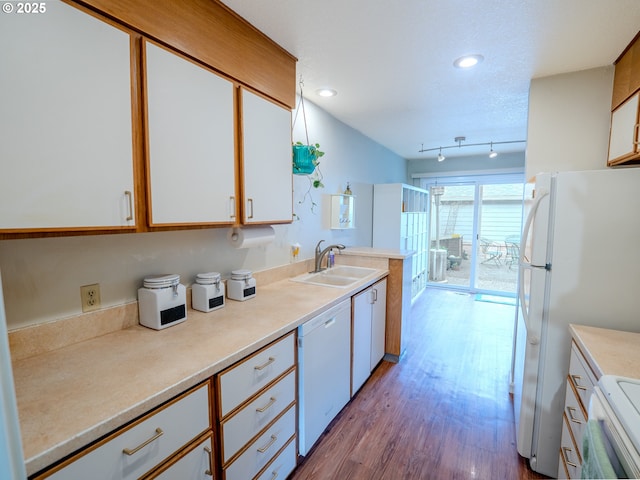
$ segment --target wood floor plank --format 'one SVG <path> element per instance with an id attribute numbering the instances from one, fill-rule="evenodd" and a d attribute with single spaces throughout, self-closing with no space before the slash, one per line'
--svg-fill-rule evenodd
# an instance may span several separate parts
<path id="1" fill-rule="evenodd" d="M 434 289 L 426 291 L 413 306 L 407 352 L 398 365 L 383 361 L 354 398 L 333 421 L 307 456 L 290 476 L 292 480 L 321 479 L 385 480 L 390 479 L 536 479 L 547 478 L 530 470 L 526 461 L 517 454 L 512 399 L 508 392 L 514 310 L 513 306 L 474 301 L 474 296 Z"/>

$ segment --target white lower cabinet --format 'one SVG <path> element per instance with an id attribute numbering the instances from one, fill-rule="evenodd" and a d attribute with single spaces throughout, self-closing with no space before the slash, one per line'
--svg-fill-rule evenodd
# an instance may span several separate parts
<path id="1" fill-rule="evenodd" d="M 581 477 L 582 453 L 582 437 L 588 421 L 588 407 L 590 397 L 597 380 L 582 353 L 574 342 L 571 351 L 569 370 L 566 387 L 565 404 L 563 419 L 561 445 L 559 456 L 558 478 L 568 478 L 572 479 Z"/>
<path id="2" fill-rule="evenodd" d="M 295 331 L 279 339 L 216 375 L 218 398 L 218 406 L 217 410 L 221 457 L 222 478 L 229 480 L 249 480 L 264 474 L 263 469 L 274 462 L 285 451 L 284 447 L 290 442 L 296 443 L 296 384 L 297 370 L 295 352 Z M 285 478 L 295 468 L 297 452 L 294 452 L 294 462 L 283 462 L 278 472 L 278 478 Z"/>
<path id="3" fill-rule="evenodd" d="M 207 381 L 146 415 L 137 421 L 115 432 L 102 441 L 82 451 L 66 462 L 37 477 L 64 480 L 85 480 L 89 478 L 94 480 L 135 479 L 146 476 L 172 457 L 180 457 L 183 451 L 204 434 L 212 429 L 210 398 L 211 383 Z"/>
<path id="4" fill-rule="evenodd" d="M 169 462 L 164 466 L 154 471 L 149 475 L 144 477 L 144 480 L 170 480 L 181 479 L 196 480 L 216 478 L 215 473 L 214 454 L 214 445 L 211 431 L 202 441 L 196 442 L 192 447 L 187 449 L 180 457 L 173 462 Z"/>
<path id="5" fill-rule="evenodd" d="M 285 447 L 270 464 L 265 467 L 260 475 L 255 479 L 260 480 L 274 480 L 278 478 L 286 478 L 285 475 L 296 467 L 297 462 L 296 445 L 295 439 L 291 439 Z"/>
<path id="6" fill-rule="evenodd" d="M 293 404 L 276 422 L 264 431 L 257 439 L 250 443 L 240 456 L 225 469 L 224 474 L 224 478 L 228 480 L 245 480 L 254 478 L 270 461 L 288 441 L 294 437 L 296 430 L 296 410 Z M 289 472 L 281 472 L 282 478 L 286 478 Z"/>
<path id="7" fill-rule="evenodd" d="M 255 435 L 256 430 L 260 430 L 270 423 L 286 408 L 295 403 L 296 381 L 295 371 L 291 371 L 289 374 L 259 395 L 244 408 L 221 424 L 221 435 L 222 459 L 225 464 Z"/>
<path id="8" fill-rule="evenodd" d="M 352 397 L 360 389 L 384 355 L 385 347 L 386 297 L 386 290 L 387 280 L 383 279 L 367 289 L 356 295 L 352 298 L 353 314 L 352 337 L 352 378 L 351 393 Z"/>

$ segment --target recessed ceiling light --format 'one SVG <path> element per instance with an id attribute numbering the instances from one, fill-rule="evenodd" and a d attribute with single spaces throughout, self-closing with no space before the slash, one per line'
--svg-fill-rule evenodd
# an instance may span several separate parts
<path id="1" fill-rule="evenodd" d="M 464 69 L 472 67 L 483 61 L 484 57 L 478 54 L 471 55 L 467 55 L 456 59 L 453 63 L 455 67 Z"/>
<path id="2" fill-rule="evenodd" d="M 326 97 L 332 97 L 337 95 L 337 91 L 333 89 L 327 88 L 323 88 L 316 90 L 316 92 L 319 96 Z"/>

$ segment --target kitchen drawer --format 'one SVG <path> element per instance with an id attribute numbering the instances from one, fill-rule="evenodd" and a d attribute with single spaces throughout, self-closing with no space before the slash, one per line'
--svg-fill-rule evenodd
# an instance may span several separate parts
<path id="1" fill-rule="evenodd" d="M 574 345 L 572 345 L 569 369 L 569 379 L 578 395 L 578 397 L 585 409 L 588 407 L 590 396 L 594 386 L 597 382 L 595 377 L 578 348 Z"/>
<path id="2" fill-rule="evenodd" d="M 286 446 L 276 457 L 263 471 L 260 475 L 256 477 L 256 480 L 265 480 L 286 479 L 290 473 L 294 470 L 297 464 L 296 447 L 296 443 L 295 438 L 292 438 Z"/>
<path id="3" fill-rule="evenodd" d="M 237 407 L 294 365 L 295 361 L 295 353 L 294 332 L 260 350 L 244 360 L 236 364 L 217 376 L 219 384 L 218 392 L 220 396 L 219 409 L 219 418 L 223 418 Z"/>
<path id="4" fill-rule="evenodd" d="M 274 456 L 295 434 L 296 420 L 296 410 L 295 406 L 291 406 L 277 421 L 253 442 L 247 446 L 246 450 L 233 462 L 224 470 L 224 476 L 225 480 L 245 480 L 254 478 L 270 461 Z"/>
<path id="5" fill-rule="evenodd" d="M 144 478 L 143 480 L 173 480 L 178 479 L 201 480 L 210 480 L 215 472 L 213 439 L 211 432 L 200 441 L 194 442 L 192 446 L 180 453 L 176 461 L 170 461 Z"/>
<path id="6" fill-rule="evenodd" d="M 572 381 L 568 378 L 566 387 L 565 406 L 565 414 L 570 428 L 574 438 L 576 440 L 579 453 L 582 457 L 582 444 L 581 440 L 587 423 L 587 416 L 585 408 L 578 399 Z"/>
<path id="7" fill-rule="evenodd" d="M 563 414 L 563 423 L 562 438 L 560 450 L 560 465 L 563 467 L 559 469 L 558 475 L 560 479 L 564 474 L 568 474 L 566 478 L 577 479 L 581 478 L 581 458 L 570 430 L 569 423 L 566 414 Z"/>
<path id="8" fill-rule="evenodd" d="M 258 396 L 254 400 L 225 421 L 221 423 L 221 435 L 222 461 L 224 465 L 247 443 L 283 411 L 295 401 L 296 375 L 296 370 L 292 369 L 285 377 Z"/>
<path id="9" fill-rule="evenodd" d="M 94 446 L 88 448 L 50 476 L 46 474 L 42 478 L 65 480 L 108 479 L 135 479 L 148 472 L 194 439 L 211 429 L 210 382 L 206 383 L 181 396 L 130 425 L 116 432 Z"/>

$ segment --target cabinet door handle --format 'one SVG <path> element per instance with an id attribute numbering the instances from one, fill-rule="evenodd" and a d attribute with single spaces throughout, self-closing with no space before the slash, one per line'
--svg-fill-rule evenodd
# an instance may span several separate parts
<path id="1" fill-rule="evenodd" d="M 264 446 L 260 448 L 257 449 L 258 452 L 263 453 L 267 451 L 275 442 L 277 440 L 277 436 L 275 435 L 271 435 L 270 441 Z"/>
<path id="2" fill-rule="evenodd" d="M 581 377 L 580 375 L 571 375 L 571 377 L 573 380 L 574 384 L 577 389 L 586 391 L 588 389 L 584 386 L 582 386 L 578 383 L 580 383 Z"/>
<path id="3" fill-rule="evenodd" d="M 578 468 L 578 465 L 568 460 L 568 456 L 567 452 L 572 452 L 572 449 L 568 447 L 562 447 L 564 459 L 567 464 L 568 465 L 575 468 Z"/>
<path id="4" fill-rule="evenodd" d="M 138 446 L 132 449 L 126 448 L 123 449 L 123 453 L 124 453 L 129 456 L 133 455 L 141 449 L 143 448 L 155 440 L 162 436 L 164 432 L 161 428 L 156 428 L 155 433 L 153 436 Z"/>
<path id="5" fill-rule="evenodd" d="M 204 472 L 205 475 L 212 476 L 213 478 L 213 459 L 212 450 L 207 446 L 205 446 L 204 449 L 206 451 L 208 455 L 209 465 L 209 469 Z"/>
<path id="6" fill-rule="evenodd" d="M 264 406 L 259 408 L 256 408 L 256 412 L 261 413 L 265 412 L 268 409 L 277 401 L 276 397 L 270 397 L 270 401 Z"/>
<path id="7" fill-rule="evenodd" d="M 254 367 L 255 370 L 262 370 L 268 366 L 276 361 L 276 358 L 274 357 L 269 357 L 268 361 L 261 365 L 257 366 Z"/>
<path id="8" fill-rule="evenodd" d="M 572 414 L 576 411 L 576 408 L 574 407 L 567 406 L 567 411 L 570 422 L 571 421 L 575 423 L 582 424 L 582 421 L 581 421 Z"/>
<path id="9" fill-rule="evenodd" d="M 128 206 L 129 214 L 126 218 L 126 221 L 130 221 L 133 220 L 133 209 L 132 196 L 132 192 L 130 191 L 125 191 L 124 193 L 125 195 L 128 199 Z"/>
<path id="10" fill-rule="evenodd" d="M 236 211 L 235 198 L 234 196 L 230 196 L 229 198 L 230 202 L 229 204 L 230 208 L 230 215 L 229 215 L 231 219 L 235 219 L 236 217 Z"/>
<path id="11" fill-rule="evenodd" d="M 254 202 L 252 198 L 248 198 L 249 208 L 250 213 L 247 218 L 251 220 L 254 216 L 254 210 L 253 208 Z"/>
<path id="12" fill-rule="evenodd" d="M 378 292 L 376 288 L 375 288 L 372 290 L 373 294 L 373 303 L 376 303 L 378 300 Z"/>

